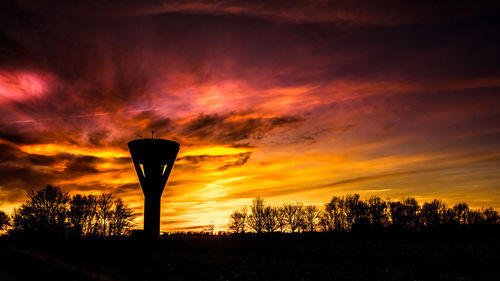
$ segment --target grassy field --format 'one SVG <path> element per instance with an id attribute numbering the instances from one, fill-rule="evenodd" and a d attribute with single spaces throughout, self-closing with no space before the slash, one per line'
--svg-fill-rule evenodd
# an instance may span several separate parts
<path id="1" fill-rule="evenodd" d="M 42 240 L 38 241 L 15 240 L 5 238 L 0 240 L 0 280 L 231 280 L 500 280 L 499 258 L 500 250 L 500 238 L 497 231 L 471 234 L 442 233 L 438 234 L 348 234 L 270 235 L 220 236 L 211 237 L 201 236 L 171 237 L 152 243 L 145 243 L 129 239 Z"/>

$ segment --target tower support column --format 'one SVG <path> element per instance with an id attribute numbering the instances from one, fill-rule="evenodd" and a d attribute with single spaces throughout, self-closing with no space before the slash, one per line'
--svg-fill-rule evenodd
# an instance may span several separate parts
<path id="1" fill-rule="evenodd" d="M 144 228 L 145 236 L 151 239 L 155 239 L 159 238 L 160 230 L 161 197 L 157 196 L 150 196 L 145 196 L 144 213 Z"/>

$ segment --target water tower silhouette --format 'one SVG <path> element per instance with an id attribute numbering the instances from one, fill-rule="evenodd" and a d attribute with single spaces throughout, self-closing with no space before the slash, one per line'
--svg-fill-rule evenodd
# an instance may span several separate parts
<path id="1" fill-rule="evenodd" d="M 168 140 L 150 138 L 152 139 L 139 139 L 128 142 L 128 145 L 134 165 L 136 171 L 145 197 L 144 212 L 144 233 L 147 238 L 152 239 L 158 239 L 160 227 L 161 196 L 179 150 L 180 144 L 176 142 Z"/>

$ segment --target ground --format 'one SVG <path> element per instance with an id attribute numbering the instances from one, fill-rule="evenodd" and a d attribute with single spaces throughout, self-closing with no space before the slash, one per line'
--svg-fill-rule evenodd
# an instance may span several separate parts
<path id="1" fill-rule="evenodd" d="M 0 280 L 9 280 L 500 280 L 500 271 L 498 267 L 500 248 L 500 237 L 497 231 L 471 234 L 442 233 L 396 234 L 325 234 L 295 235 L 199 236 L 169 237 L 153 243 L 146 243 L 131 239 L 72 239 L 29 240 L 6 238 L 0 240 Z"/>

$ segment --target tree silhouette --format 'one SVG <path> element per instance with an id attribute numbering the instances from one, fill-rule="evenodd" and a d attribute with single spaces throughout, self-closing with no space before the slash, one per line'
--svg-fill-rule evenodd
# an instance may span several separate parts
<path id="1" fill-rule="evenodd" d="M 293 233 L 297 231 L 314 231 L 316 226 L 320 227 L 321 231 L 342 231 L 374 229 L 380 229 L 384 227 L 390 227 L 410 231 L 418 231 L 426 229 L 432 229 L 440 225 L 447 226 L 454 226 L 480 224 L 500 224 L 500 216 L 497 210 L 490 207 L 477 210 L 470 209 L 466 203 L 459 203 L 449 209 L 442 201 L 435 199 L 430 202 L 425 202 L 421 207 L 415 198 L 409 197 L 399 201 L 384 200 L 377 196 L 370 197 L 363 201 L 357 193 L 343 197 L 333 196 L 329 203 L 324 204 L 323 211 L 314 206 L 305 206 L 300 202 L 285 204 L 281 207 L 265 206 L 263 199 L 259 197 L 253 198 L 252 212 L 248 220 L 248 226 L 258 233 L 265 231 L 274 233 L 278 228 L 282 232 L 288 230 Z M 241 215 L 239 211 L 231 213 L 231 221 L 230 228 L 238 233 L 246 223 L 240 217 L 247 215 Z"/>
<path id="2" fill-rule="evenodd" d="M 484 215 L 482 211 L 480 210 L 471 210 L 469 211 L 468 220 L 468 224 L 472 224 L 473 225 L 477 224 L 481 224 L 485 222 Z"/>
<path id="3" fill-rule="evenodd" d="M 325 231 L 332 231 L 336 230 L 341 231 L 346 230 L 346 219 L 345 202 L 343 197 L 333 196 L 330 202 L 325 204 L 325 209 L 320 219 L 320 223 L 322 227 Z"/>
<path id="4" fill-rule="evenodd" d="M 97 214 L 97 197 L 94 195 L 83 195 L 77 194 L 72 197 L 70 204 L 70 208 L 69 217 L 72 228 L 73 233 L 77 235 L 83 235 L 96 234 L 96 225 L 95 221 Z"/>
<path id="5" fill-rule="evenodd" d="M 352 228 L 353 225 L 361 226 L 362 225 L 368 225 L 369 223 L 368 207 L 366 203 L 360 199 L 359 193 L 352 195 L 347 195 L 344 200 L 345 204 L 347 228 L 348 229 Z"/>
<path id="6" fill-rule="evenodd" d="M 247 218 L 247 210 L 245 206 L 244 208 L 235 211 L 231 214 L 229 228 L 235 233 L 244 233 L 245 231 L 246 222 Z"/>
<path id="7" fill-rule="evenodd" d="M 446 210 L 446 206 L 441 200 L 434 199 L 433 201 L 424 203 L 421 210 L 421 214 L 420 214 L 423 225 L 428 228 L 434 228 L 439 225 L 443 223 Z"/>
<path id="8" fill-rule="evenodd" d="M 443 220 L 444 224 L 451 225 L 457 225 L 458 223 L 457 215 L 456 214 L 455 209 L 451 208 L 445 208 L 445 211 L 443 216 Z"/>
<path id="9" fill-rule="evenodd" d="M 300 228 L 303 223 L 304 218 L 303 205 L 302 203 L 298 202 L 290 204 L 286 204 L 283 206 L 284 210 L 286 224 L 287 224 L 291 232 L 294 233 L 295 231 L 296 230 Z"/>
<path id="10" fill-rule="evenodd" d="M 336 214 L 336 208 L 335 199 L 338 198 L 334 196 L 331 201 L 325 204 L 324 209 L 320 216 L 320 225 L 323 231 L 331 231 L 335 230 Z"/>
<path id="11" fill-rule="evenodd" d="M 467 222 L 468 215 L 469 211 L 469 207 L 468 207 L 467 203 L 459 203 L 454 206 L 453 209 L 455 213 L 457 222 L 460 224 L 466 224 Z"/>
<path id="12" fill-rule="evenodd" d="M 419 215 L 420 207 L 416 199 L 410 197 L 404 200 L 403 201 L 403 206 L 404 206 L 407 228 L 407 229 L 411 229 L 416 230 L 419 225 Z"/>
<path id="13" fill-rule="evenodd" d="M 37 234 L 66 235 L 68 234 L 80 236 L 85 235 L 96 235 L 107 236 L 127 234 L 131 227 L 133 214 L 132 210 L 127 207 L 121 199 L 114 199 L 111 193 L 98 196 L 92 195 L 81 195 L 77 194 L 72 197 L 58 187 L 47 185 L 44 189 L 38 190 L 28 192 L 28 200 L 15 210 L 13 215 L 12 232 Z"/>
<path id="14" fill-rule="evenodd" d="M 381 198 L 377 196 L 373 196 L 368 199 L 367 204 L 369 219 L 371 225 L 377 228 L 379 228 L 387 225 L 389 217 L 388 218 L 388 213 L 386 210 L 388 206 L 387 207 L 387 202 L 381 199 Z"/>
<path id="15" fill-rule="evenodd" d="M 35 191 L 33 190 L 28 192 L 28 200 L 19 207 L 18 209 L 14 211 L 13 220 L 13 226 L 15 231 L 21 231 L 27 233 L 35 232 L 40 233 L 46 233 L 62 235 L 66 233 L 68 225 L 66 219 L 69 213 L 67 204 L 70 199 L 68 192 L 63 192 L 59 187 L 55 187 L 51 185 L 47 185 L 45 188 Z"/>
<path id="16" fill-rule="evenodd" d="M 111 218 L 109 225 L 111 235 L 116 236 L 120 236 L 126 234 L 126 233 L 132 224 L 133 211 L 126 206 L 121 198 L 119 198 L 113 201 L 113 210 Z M 214 227 L 211 231 L 213 232 Z"/>
<path id="17" fill-rule="evenodd" d="M 264 203 L 263 198 L 259 196 L 255 198 L 254 197 L 252 206 L 250 208 L 250 212 L 251 212 L 248 218 L 248 223 L 250 227 L 251 228 L 258 233 L 262 233 L 262 232 L 264 228 Z"/>
<path id="18" fill-rule="evenodd" d="M 214 220 L 210 220 L 209 224 L 207 224 L 207 225 L 203 227 L 203 231 L 208 234 L 210 235 L 214 235 L 215 229 L 215 222 Z"/>
<path id="19" fill-rule="evenodd" d="M 113 209 L 112 211 L 113 203 L 113 195 L 110 193 L 102 193 L 97 199 L 97 209 L 98 227 L 99 231 L 102 236 L 111 235 L 111 229 L 110 224 L 113 214 Z"/>
<path id="20" fill-rule="evenodd" d="M 278 227 L 277 216 L 277 209 L 273 207 L 269 206 L 265 206 L 263 212 L 263 224 L 264 228 L 267 232 L 271 233 L 276 231 Z"/>
<path id="21" fill-rule="evenodd" d="M 500 223 L 500 218 L 498 212 L 491 207 L 488 208 L 484 209 L 483 208 L 484 219 L 487 224 L 496 224 Z"/>
<path id="22" fill-rule="evenodd" d="M 410 230 L 417 230 L 417 226 L 419 225 L 419 215 L 420 207 L 416 199 L 409 197 L 400 202 L 398 201 L 389 203 L 391 220 L 392 220 L 392 225 L 399 228 Z"/>
<path id="23" fill-rule="evenodd" d="M 324 232 L 328 232 L 333 231 L 332 223 L 330 223 L 334 221 L 331 218 L 330 214 L 323 210 L 324 211 L 320 211 L 318 219 L 318 225 L 320 229 L 320 231 Z"/>
<path id="24" fill-rule="evenodd" d="M 404 207 L 401 201 L 394 201 L 396 202 L 391 202 L 389 203 L 389 207 L 391 222 L 393 227 L 398 228 L 405 228 Z"/>
<path id="25" fill-rule="evenodd" d="M 316 231 L 315 230 L 316 225 L 316 221 L 320 213 L 319 209 L 314 205 L 309 205 L 304 208 L 304 224 L 305 230 L 312 232 Z"/>
<path id="26" fill-rule="evenodd" d="M 284 207 L 277 207 L 275 208 L 276 212 L 276 220 L 277 226 L 282 233 L 285 232 L 286 224 L 286 219 Z"/>
<path id="27" fill-rule="evenodd" d="M 6 213 L 1 210 L 0 211 L 0 231 L 7 227 L 8 226 L 10 226 L 10 218 Z"/>

